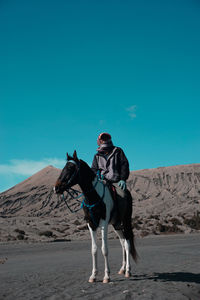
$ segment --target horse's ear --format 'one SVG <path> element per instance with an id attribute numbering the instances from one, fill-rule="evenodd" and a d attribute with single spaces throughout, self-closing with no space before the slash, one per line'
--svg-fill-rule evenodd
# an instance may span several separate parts
<path id="1" fill-rule="evenodd" d="M 67 161 L 69 160 L 69 156 L 68 152 L 66 153 Z"/>
<path id="2" fill-rule="evenodd" d="M 75 161 L 78 160 L 76 149 L 73 154 L 73 158 Z"/>

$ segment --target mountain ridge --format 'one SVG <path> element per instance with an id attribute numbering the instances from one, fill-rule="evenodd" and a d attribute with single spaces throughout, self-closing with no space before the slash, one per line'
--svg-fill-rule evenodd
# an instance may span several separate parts
<path id="1" fill-rule="evenodd" d="M 131 171 L 127 184 L 133 199 L 133 227 L 136 233 L 143 236 L 151 233 L 156 234 L 165 233 L 186 232 L 184 233 L 200 230 L 200 164 L 189 164 L 175 166 Z M 60 228 L 60 224 L 66 220 L 69 227 L 67 236 L 73 238 L 78 238 L 86 236 L 86 228 L 84 224 L 81 233 L 79 229 L 83 221 L 83 213 L 81 209 L 76 215 L 70 213 L 61 197 L 59 197 L 52 193 L 52 189 L 61 171 L 53 166 L 46 167 L 5 192 L 0 193 L 0 221 L 2 217 L 8 226 L 13 219 L 16 223 L 23 219 L 23 224 L 28 232 L 30 229 L 27 219 L 32 220 L 38 230 L 44 227 L 44 219 L 49 221 L 45 223 L 52 224 L 56 222 L 56 226 L 50 225 L 50 229 Z M 58 235 L 59 230 L 53 233 Z M 72 205 L 77 205 L 72 201 Z M 65 237 L 66 232 L 62 232 Z M 6 225 L 4 235 L 6 231 Z"/>

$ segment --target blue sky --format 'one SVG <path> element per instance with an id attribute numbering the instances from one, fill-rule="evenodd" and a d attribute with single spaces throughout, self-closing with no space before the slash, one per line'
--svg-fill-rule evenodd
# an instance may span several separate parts
<path id="1" fill-rule="evenodd" d="M 161 1 L 155 0 L 125 1 L 109 0 L 105 1 L 29 0 L 1 0 L 0 5 L 0 174 L 0 192 L 7 189 L 50 164 L 60 168 L 64 166 L 66 152 L 72 153 L 75 148 L 81 158 L 90 164 L 97 149 L 96 141 L 98 134 L 105 130 L 112 135 L 114 144 L 123 148 L 129 160 L 131 170 L 195 163 L 199 163 L 200 143 L 200 123 L 199 118 L 200 102 L 200 3 L 196 0 L 175 0 Z"/>

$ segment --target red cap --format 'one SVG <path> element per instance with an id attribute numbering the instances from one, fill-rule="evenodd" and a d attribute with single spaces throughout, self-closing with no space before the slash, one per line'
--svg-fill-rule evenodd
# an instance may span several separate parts
<path id="1" fill-rule="evenodd" d="M 111 140 L 111 135 L 108 133 L 104 132 L 102 133 L 98 136 L 97 143 L 99 147 L 100 145 L 100 140 L 106 141 Z"/>

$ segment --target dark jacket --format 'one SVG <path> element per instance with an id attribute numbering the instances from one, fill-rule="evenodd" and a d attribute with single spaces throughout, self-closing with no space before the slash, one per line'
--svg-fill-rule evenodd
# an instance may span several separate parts
<path id="1" fill-rule="evenodd" d="M 129 164 L 127 159 L 122 149 L 118 147 L 113 147 L 113 149 L 107 156 L 99 152 L 95 155 L 93 161 L 92 165 L 92 169 L 95 173 L 96 174 L 98 170 L 102 174 L 105 179 L 111 182 L 119 182 L 117 181 L 122 180 L 126 181 L 128 179 L 129 173 Z"/>

